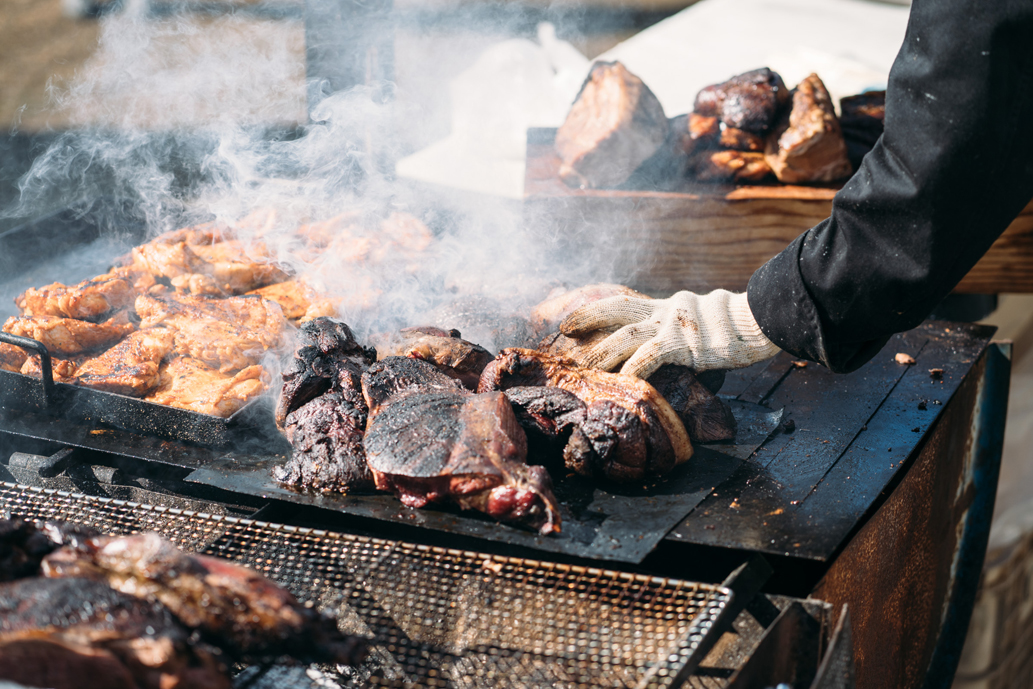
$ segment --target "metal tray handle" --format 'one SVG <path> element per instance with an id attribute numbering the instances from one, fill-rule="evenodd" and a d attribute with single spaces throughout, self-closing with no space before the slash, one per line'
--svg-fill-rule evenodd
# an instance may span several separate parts
<path id="1" fill-rule="evenodd" d="M 42 376 L 41 380 L 43 400 L 46 407 L 52 407 L 55 387 L 53 378 L 51 356 L 45 345 L 36 340 L 0 331 L 0 341 L 12 345 L 35 352 L 40 356 Z"/>

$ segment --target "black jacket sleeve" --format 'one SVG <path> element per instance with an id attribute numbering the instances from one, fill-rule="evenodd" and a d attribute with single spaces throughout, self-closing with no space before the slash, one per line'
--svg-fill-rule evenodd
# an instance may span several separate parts
<path id="1" fill-rule="evenodd" d="M 892 67 L 887 90 L 884 134 L 834 200 L 830 217 L 802 235 L 752 275 L 747 298 L 760 327 L 774 343 L 794 355 L 820 362 L 836 372 L 853 371 L 877 353 L 892 334 L 917 326 L 975 264 L 1033 196 L 1033 0 L 914 0 L 904 43 Z"/>

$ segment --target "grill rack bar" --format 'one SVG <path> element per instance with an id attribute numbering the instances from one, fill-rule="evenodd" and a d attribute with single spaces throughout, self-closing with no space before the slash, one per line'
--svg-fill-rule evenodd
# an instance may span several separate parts
<path id="1" fill-rule="evenodd" d="M 0 482 L 0 514 L 5 517 L 71 521 L 111 533 L 158 532 L 182 548 L 237 561 L 258 570 L 337 619 L 342 631 L 372 637 L 373 651 L 361 668 L 328 668 L 341 687 L 399 686 L 412 687 L 635 687 L 645 680 L 653 687 L 679 686 L 685 678 L 681 668 L 698 657 L 721 631 L 715 621 L 723 618 L 734 597 L 730 588 L 647 575 L 429 546 L 92 496 Z"/>

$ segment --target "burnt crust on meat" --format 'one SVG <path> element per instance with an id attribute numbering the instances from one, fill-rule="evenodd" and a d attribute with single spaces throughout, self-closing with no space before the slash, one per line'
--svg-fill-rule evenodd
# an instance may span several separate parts
<path id="1" fill-rule="evenodd" d="M 774 125 L 789 100 L 789 91 L 778 74 L 765 67 L 740 74 L 724 82 L 705 87 L 697 95 L 693 110 L 701 116 L 715 117 L 728 126 L 763 136 Z"/>
<path id="2" fill-rule="evenodd" d="M 765 153 L 767 162 L 781 183 L 811 183 L 832 182 L 849 176 L 854 171 L 847 156 L 847 147 L 829 95 L 817 74 L 811 74 L 794 89 L 792 96 L 792 108 L 768 137 Z"/>
<path id="3" fill-rule="evenodd" d="M 493 355 L 480 345 L 462 339 L 460 331 L 454 329 L 446 330 L 430 326 L 416 326 L 404 328 L 394 333 L 385 333 L 371 338 L 379 359 L 391 356 L 399 356 L 419 359 L 430 362 L 447 375 L 458 380 L 468 389 L 475 390 L 483 368 L 493 359 Z"/>
<path id="4" fill-rule="evenodd" d="M 683 422 L 689 435 L 693 442 L 704 443 L 733 440 L 736 432 L 736 421 L 729 406 L 704 385 L 691 368 L 673 364 L 663 365 L 646 379 L 668 402 Z"/>

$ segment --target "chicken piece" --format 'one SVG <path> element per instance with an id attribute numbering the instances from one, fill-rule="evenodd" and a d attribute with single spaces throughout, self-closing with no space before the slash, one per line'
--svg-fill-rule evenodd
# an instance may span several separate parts
<path id="1" fill-rule="evenodd" d="M 728 150 L 709 151 L 698 155 L 692 162 L 691 166 L 695 173 L 696 180 L 709 182 L 721 182 L 754 183 L 762 181 L 773 172 L 764 153 Z"/>
<path id="2" fill-rule="evenodd" d="M 413 508 L 446 501 L 465 509 L 475 509 L 501 521 L 527 526 L 545 534 L 560 531 L 560 516 L 547 471 L 543 467 L 526 465 L 527 439 L 506 396 L 498 391 L 475 395 L 425 361 L 401 357 L 391 357 L 373 365 L 363 376 L 363 394 L 371 410 L 364 442 L 368 462 L 378 489 L 393 491 L 403 503 Z"/>
<path id="3" fill-rule="evenodd" d="M 226 225 L 215 222 L 205 222 L 200 224 L 167 232 L 157 236 L 147 244 L 158 244 L 174 245 L 184 241 L 188 246 L 209 245 L 233 239 L 237 236 L 235 230 Z"/>
<path id="4" fill-rule="evenodd" d="M 196 254 L 186 241 L 173 242 L 175 243 L 151 242 L 132 248 L 132 259 L 138 270 L 142 270 L 154 275 L 171 279 L 177 277 L 199 273 L 203 273 L 207 263 L 203 258 Z"/>
<path id="5" fill-rule="evenodd" d="M 774 126 L 789 100 L 789 92 L 779 75 L 766 67 L 738 75 L 724 82 L 706 87 L 697 94 L 693 111 L 703 116 L 716 117 L 727 126 L 762 135 Z"/>
<path id="6" fill-rule="evenodd" d="M 160 601 L 181 622 L 238 659 L 274 658 L 286 654 L 305 662 L 332 662 L 353 664 L 361 661 L 366 651 L 366 642 L 360 638 L 341 634 L 333 621 L 299 602 L 292 594 L 251 569 L 209 556 L 185 553 L 155 533 L 146 532 L 130 536 L 112 537 L 98 536 L 58 550 L 45 557 L 42 566 L 44 576 L 51 578 L 76 578 L 103 582 L 115 590 L 139 599 Z"/>
<path id="7" fill-rule="evenodd" d="M 146 328 L 131 334 L 116 346 L 97 356 L 86 360 L 78 368 L 72 382 L 90 388 L 135 397 L 142 397 L 160 383 L 160 362 L 173 351 L 174 333 L 166 328 Z"/>
<path id="8" fill-rule="evenodd" d="M 487 350 L 480 346 L 462 339 L 458 330 L 444 330 L 428 326 L 416 326 L 402 329 L 394 333 L 385 333 L 372 338 L 371 343 L 374 347 L 380 360 L 390 356 L 402 356 L 430 362 L 447 375 L 458 380 L 468 389 L 475 390 L 484 367 L 494 358 Z"/>
<path id="9" fill-rule="evenodd" d="M 24 316 L 53 316 L 94 321 L 105 317 L 112 312 L 128 305 L 135 299 L 136 293 L 132 282 L 128 278 L 109 273 L 82 282 L 72 288 L 57 282 L 38 289 L 31 288 L 16 298 L 15 302 Z"/>
<path id="10" fill-rule="evenodd" d="M 561 161 L 559 175 L 570 187 L 613 188 L 627 181 L 640 165 L 655 154 L 668 138 L 669 124 L 659 100 L 639 78 L 631 73 L 620 62 L 595 62 L 555 139 L 555 149 Z"/>
<path id="11" fill-rule="evenodd" d="M 140 295 L 135 302 L 136 313 L 140 316 L 142 329 L 161 325 L 175 332 L 175 353 L 199 359 L 224 373 L 242 369 L 259 362 L 266 350 L 280 345 L 286 322 L 278 304 L 255 296 L 246 296 L 215 299 L 194 295 L 166 294 L 162 295 Z"/>
<path id="12" fill-rule="evenodd" d="M 219 417 L 229 417 L 253 399 L 264 393 L 268 389 L 267 376 L 263 367 L 259 365 L 250 366 L 232 375 L 223 374 L 201 361 L 188 357 L 178 357 L 160 366 L 158 387 L 144 397 L 147 401 Z"/>
<path id="13" fill-rule="evenodd" d="M 791 111 L 771 133 L 768 139 L 765 155 L 768 164 L 782 183 L 832 182 L 849 176 L 853 170 L 847 155 L 846 144 L 829 95 L 817 74 L 811 74 L 793 90 Z"/>
<path id="14" fill-rule="evenodd" d="M 79 320 L 54 316 L 32 316 L 28 317 L 10 317 L 3 326 L 4 332 L 34 339 L 42 343 L 53 355 L 72 355 L 104 348 L 118 341 L 136 329 L 134 325 L 123 318 L 116 318 L 103 323 L 95 323 Z"/>
<path id="15" fill-rule="evenodd" d="M 80 365 L 92 356 L 83 354 L 69 359 L 50 358 L 53 382 L 72 383 Z M 33 354 L 27 358 L 20 370 L 21 374 L 42 378 L 42 366 L 40 356 Z"/>
<path id="16" fill-rule="evenodd" d="M 246 246 L 239 240 L 231 240 L 208 245 L 200 245 L 193 247 L 193 251 L 207 263 L 203 270 L 195 271 L 210 277 L 214 283 L 227 293 L 238 294 L 269 284 L 286 280 L 289 276 L 274 263 L 264 243 L 256 242 Z M 174 278 L 173 285 L 179 287 Z"/>
<path id="17" fill-rule="evenodd" d="M 112 267 L 108 274 L 116 278 L 121 278 L 130 282 L 135 294 L 145 293 L 152 288 L 158 283 L 153 274 L 139 265 L 131 262 L 126 265 Z"/>
<path id="18" fill-rule="evenodd" d="M 573 393 L 589 406 L 594 402 L 606 400 L 623 407 L 637 416 L 645 430 L 649 451 L 648 461 L 641 469 L 643 475 L 662 475 L 678 464 L 687 461 L 693 453 L 692 445 L 683 423 L 668 403 L 649 383 L 634 376 L 607 372 L 581 367 L 572 360 L 548 355 L 534 350 L 513 348 L 502 351 L 484 370 L 477 391 L 504 390 L 512 387 L 534 385 L 547 385 L 561 388 Z"/>
<path id="19" fill-rule="evenodd" d="M 158 602 L 139 598 L 114 590 L 104 583 L 77 578 L 58 579 L 28 578 L 0 585 L 0 679 L 28 686 L 43 686 L 58 689 L 166 689 L 174 687 L 195 687 L 199 689 L 229 689 L 232 684 L 225 670 L 208 651 L 191 639 L 188 631 Z"/>
<path id="20" fill-rule="evenodd" d="M 264 298 L 279 304 L 286 319 L 303 323 L 319 317 L 333 317 L 337 315 L 337 311 L 334 301 L 320 294 L 299 278 L 269 285 L 246 293 Z"/>
<path id="21" fill-rule="evenodd" d="M 0 370 L 5 370 L 13 372 L 19 372 L 29 356 L 22 348 L 4 342 L 0 342 Z"/>

